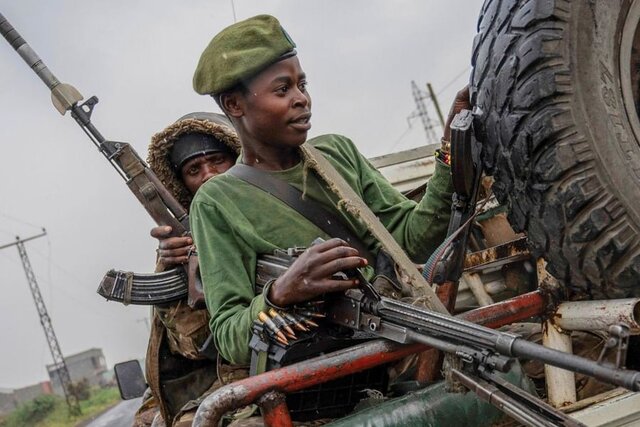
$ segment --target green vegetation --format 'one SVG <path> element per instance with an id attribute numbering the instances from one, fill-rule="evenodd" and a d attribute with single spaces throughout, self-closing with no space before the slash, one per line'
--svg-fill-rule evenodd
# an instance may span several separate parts
<path id="1" fill-rule="evenodd" d="M 82 414 L 78 416 L 73 416 L 69 415 L 68 408 L 65 401 L 62 397 L 51 395 L 44 395 L 22 405 L 3 420 L 0 420 L 0 427 L 23 427 L 27 426 L 38 427 L 68 427 L 73 426 L 96 415 L 120 401 L 119 394 L 117 388 L 108 388 L 104 389 L 91 389 L 87 399 L 80 401 L 80 405 Z"/>

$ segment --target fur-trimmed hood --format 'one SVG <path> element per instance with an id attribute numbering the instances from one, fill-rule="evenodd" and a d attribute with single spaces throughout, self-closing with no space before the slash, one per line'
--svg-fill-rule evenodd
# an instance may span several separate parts
<path id="1" fill-rule="evenodd" d="M 197 112 L 186 115 L 153 136 L 149 145 L 147 161 L 151 169 L 166 187 L 188 211 L 192 196 L 172 169 L 168 156 L 176 140 L 183 134 L 197 132 L 211 135 L 228 146 L 236 153 L 240 153 L 240 142 L 236 133 L 230 122 L 224 115 L 214 113 Z"/>

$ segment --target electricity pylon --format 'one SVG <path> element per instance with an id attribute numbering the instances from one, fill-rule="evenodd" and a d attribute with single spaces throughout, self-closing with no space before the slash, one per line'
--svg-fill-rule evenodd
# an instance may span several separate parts
<path id="1" fill-rule="evenodd" d="M 428 93 L 420 89 L 414 81 L 411 81 L 412 92 L 416 105 L 416 109 L 407 119 L 411 126 L 411 119 L 419 117 L 421 119 L 428 143 L 435 143 L 439 142 L 436 135 L 434 128 L 436 124 L 429 116 L 425 103 L 425 99 L 430 99 L 434 105 L 439 119 L 440 125 L 444 130 L 444 120 L 435 94 L 430 83 L 427 84 Z"/>
<path id="2" fill-rule="evenodd" d="M 35 275 L 31 266 L 24 244 L 26 242 L 46 235 L 46 231 L 44 228 L 41 234 L 24 239 L 16 238 L 16 242 L 0 246 L 0 250 L 16 244 L 27 279 L 40 320 L 42 326 L 52 355 L 54 368 L 58 374 L 69 410 L 70 414 L 75 415 L 80 415 L 80 410 L 79 401 L 72 389 L 72 384 L 69 372 L 47 311 L 38 286 Z"/>

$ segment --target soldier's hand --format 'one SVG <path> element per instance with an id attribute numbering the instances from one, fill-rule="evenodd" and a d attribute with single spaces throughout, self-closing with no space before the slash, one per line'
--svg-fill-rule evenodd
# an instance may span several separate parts
<path id="1" fill-rule="evenodd" d="M 310 300 L 325 293 L 345 290 L 359 286 L 357 279 L 339 279 L 332 277 L 335 273 L 366 266 L 368 261 L 359 255 L 357 250 L 351 247 L 344 241 L 338 238 L 334 238 L 312 246 L 299 256 L 284 274 L 278 278 L 270 288 L 268 298 L 275 305 L 284 306 Z"/>
<path id="2" fill-rule="evenodd" d="M 464 109 L 468 110 L 472 108 L 470 100 L 469 86 L 468 85 L 459 91 L 458 91 L 449 112 L 445 125 L 444 134 L 444 138 L 446 141 L 450 141 L 451 135 L 451 131 L 450 126 L 456 114 Z"/>
<path id="3" fill-rule="evenodd" d="M 158 261 L 166 266 L 171 266 L 179 264 L 185 264 L 188 260 L 188 254 L 193 244 L 193 241 L 191 237 L 170 237 L 172 229 L 170 226 L 159 226 L 152 228 L 150 235 L 155 238 L 159 241 L 157 252 L 158 256 Z"/>

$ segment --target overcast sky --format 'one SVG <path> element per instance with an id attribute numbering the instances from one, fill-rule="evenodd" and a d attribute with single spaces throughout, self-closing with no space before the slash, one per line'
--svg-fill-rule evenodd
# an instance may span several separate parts
<path id="1" fill-rule="evenodd" d="M 47 88 L 4 40 L 0 40 L 0 201 L 0 245 L 39 233 L 39 227 L 47 227 L 48 236 L 25 244 L 64 355 L 96 347 L 103 348 L 109 365 L 128 359 L 145 356 L 149 309 L 105 301 L 94 292 L 105 272 L 111 268 L 139 271 L 152 271 L 156 245 L 147 232 L 154 225 L 121 180 L 69 116 L 63 117 L 52 106 Z M 368 157 L 424 145 L 427 141 L 419 119 L 409 129 L 406 118 L 416 109 L 411 90 L 412 79 L 422 88 L 431 81 L 446 114 L 456 91 L 466 83 L 480 0 L 334 0 L 300 1 L 234 0 L 235 12 L 238 21 L 263 12 L 277 16 L 298 46 L 299 58 L 308 77 L 314 112 L 311 136 L 330 132 L 348 135 Z M 215 33 L 235 20 L 231 0 L 138 0 L 82 1 L 0 0 L 0 12 L 9 20 L 61 81 L 72 84 L 87 98 L 95 94 L 101 99 L 93 113 L 93 122 L 107 139 L 130 142 L 144 158 L 150 136 L 186 113 L 194 111 L 219 111 L 211 99 L 192 92 L 191 78 L 200 53 Z M 0 251 L 0 349 L 0 387 L 16 388 L 48 379 L 44 365 L 53 362 L 15 246 Z M 435 119 L 435 113 L 429 103 L 429 114 Z"/>

